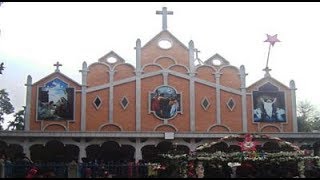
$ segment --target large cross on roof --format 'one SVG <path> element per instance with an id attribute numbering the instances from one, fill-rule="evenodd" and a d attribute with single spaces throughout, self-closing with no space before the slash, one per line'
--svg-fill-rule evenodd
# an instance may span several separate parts
<path id="1" fill-rule="evenodd" d="M 164 7 L 163 6 L 162 11 L 156 11 L 156 14 L 162 14 L 162 28 L 163 30 L 167 30 L 167 15 L 173 15 L 173 11 L 167 11 L 167 9 L 168 8 Z"/>

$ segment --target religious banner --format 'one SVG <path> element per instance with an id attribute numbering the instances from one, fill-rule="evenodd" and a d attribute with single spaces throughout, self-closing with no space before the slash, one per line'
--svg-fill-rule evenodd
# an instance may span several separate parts
<path id="1" fill-rule="evenodd" d="M 253 112 L 254 122 L 286 122 L 286 110 L 284 96 L 284 92 L 276 91 L 278 92 L 269 92 L 257 91 L 253 91 L 253 108 L 254 106 Z"/>
<path id="2" fill-rule="evenodd" d="M 39 87 L 38 90 L 38 97 L 37 116 L 37 120 L 73 120 L 74 118 L 74 88 L 68 88 L 68 85 L 64 82 L 57 78 L 47 83 L 46 83 L 44 87 Z"/>

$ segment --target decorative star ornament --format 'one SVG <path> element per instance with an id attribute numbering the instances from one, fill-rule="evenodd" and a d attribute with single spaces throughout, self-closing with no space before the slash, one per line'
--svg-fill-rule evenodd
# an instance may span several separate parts
<path id="1" fill-rule="evenodd" d="M 253 137 L 251 134 L 246 134 L 245 137 L 244 141 L 239 143 L 240 147 L 241 147 L 241 151 L 256 151 L 256 147 L 257 143 L 254 141 L 252 141 Z"/>
<path id="2" fill-rule="evenodd" d="M 268 34 L 267 35 L 267 40 L 263 41 L 265 42 L 269 42 L 273 47 L 276 42 L 280 42 L 281 41 L 277 38 L 277 34 L 276 34 L 272 36 Z"/>

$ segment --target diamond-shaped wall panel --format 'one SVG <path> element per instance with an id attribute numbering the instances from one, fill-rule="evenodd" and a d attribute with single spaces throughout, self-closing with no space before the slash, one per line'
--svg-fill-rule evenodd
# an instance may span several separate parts
<path id="1" fill-rule="evenodd" d="M 125 97 L 123 97 L 120 102 L 121 105 L 123 109 L 126 109 L 129 103 L 128 99 Z"/>
<path id="2" fill-rule="evenodd" d="M 102 102 L 100 97 L 98 96 L 94 99 L 93 103 L 96 109 L 98 110 L 101 106 Z"/>
<path id="3" fill-rule="evenodd" d="M 201 105 L 204 110 L 207 110 L 209 108 L 211 104 L 207 97 L 204 97 L 201 102 Z"/>
<path id="4" fill-rule="evenodd" d="M 233 111 L 233 109 L 234 109 L 236 105 L 235 101 L 231 98 L 230 98 L 227 103 L 227 107 L 231 110 L 229 111 Z"/>

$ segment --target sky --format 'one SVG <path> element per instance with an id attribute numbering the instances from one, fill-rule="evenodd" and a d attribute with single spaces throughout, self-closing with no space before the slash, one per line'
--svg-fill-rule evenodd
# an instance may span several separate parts
<path id="1" fill-rule="evenodd" d="M 276 35 L 280 41 L 271 47 L 268 65 L 271 70 L 270 75 L 288 87 L 290 80 L 295 80 L 297 101 L 307 101 L 320 108 L 320 98 L 318 76 L 320 56 L 319 50 L 320 34 L 320 2 L 183 2 L 71 2 L 5 2 L 0 7 L 0 62 L 4 62 L 5 69 L 0 77 L 0 89 L 6 89 L 16 112 L 23 109 L 25 105 L 27 76 L 31 75 L 33 83 L 54 72 L 55 68 L 54 64 L 58 61 L 62 64 L 59 71 L 81 84 L 81 75 L 80 70 L 84 61 L 89 65 L 111 51 L 115 52 L 129 63 L 135 66 L 135 45 L 137 38 L 141 40 L 142 46 L 162 31 L 162 15 L 156 15 L 156 11 L 166 7 L 169 11 L 173 11 L 173 15 L 168 15 L 168 30 L 179 40 L 188 47 L 189 40 L 193 40 L 195 46 L 199 51 L 198 57 L 203 61 L 218 53 L 233 65 L 239 68 L 244 65 L 247 73 L 246 82 L 247 87 L 264 77 L 264 70 L 267 60 L 269 42 L 264 42 L 267 38 L 267 34 Z M 13 114 L 6 118 L 11 120 Z"/>

